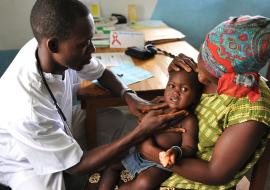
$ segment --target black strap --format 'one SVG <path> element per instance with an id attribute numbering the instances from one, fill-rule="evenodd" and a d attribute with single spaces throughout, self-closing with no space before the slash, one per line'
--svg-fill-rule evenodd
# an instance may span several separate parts
<path id="1" fill-rule="evenodd" d="M 37 51 L 36 51 L 37 67 L 39 72 L 46 87 L 46 88 L 48 91 L 50 95 L 57 110 L 59 114 L 65 122 L 67 122 L 66 118 L 62 110 L 58 104 L 56 99 L 48 85 L 44 76 L 41 65 L 39 59 L 37 55 Z"/>
<path id="2" fill-rule="evenodd" d="M 171 53 L 170 53 L 166 51 L 156 47 L 157 51 L 157 52 L 169 57 L 173 58 L 177 57 Z"/>
<path id="3" fill-rule="evenodd" d="M 148 43 L 145 45 L 145 49 L 146 49 L 152 53 L 153 55 L 157 53 L 159 53 L 172 58 L 173 58 L 177 57 L 171 53 L 156 47 L 156 46 L 150 43 Z"/>

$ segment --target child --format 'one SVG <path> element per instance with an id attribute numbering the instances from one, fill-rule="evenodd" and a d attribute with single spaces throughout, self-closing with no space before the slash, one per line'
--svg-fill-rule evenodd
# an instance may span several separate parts
<path id="1" fill-rule="evenodd" d="M 197 76 L 195 72 L 187 72 L 183 70 L 179 71 L 173 71 L 169 73 L 169 79 L 164 94 L 164 101 L 169 105 L 164 110 L 165 114 L 174 110 L 181 110 L 186 109 L 191 113 L 181 121 L 176 118 L 168 124 L 169 128 L 166 130 L 155 134 L 140 145 L 138 147 L 130 149 L 129 154 L 121 163 L 117 163 L 110 166 L 106 169 L 102 175 L 99 190 L 108 190 L 113 189 L 119 178 L 119 172 L 123 169 L 127 169 L 134 178 L 137 175 L 134 180 L 121 185 L 118 189 L 155 189 L 171 174 L 169 167 L 182 157 L 194 156 L 197 149 L 197 135 L 198 131 L 197 126 L 198 126 L 196 117 L 192 112 L 197 102 L 199 101 L 201 93 L 201 85 L 198 81 Z M 148 151 L 154 151 L 157 149 L 169 150 L 166 152 L 160 152 L 160 158 L 155 159 L 155 162 L 146 160 L 145 156 L 140 153 L 140 149 L 140 148 L 148 147 Z M 162 164 L 158 164 L 160 159 Z M 173 61 L 177 61 L 176 57 Z"/>

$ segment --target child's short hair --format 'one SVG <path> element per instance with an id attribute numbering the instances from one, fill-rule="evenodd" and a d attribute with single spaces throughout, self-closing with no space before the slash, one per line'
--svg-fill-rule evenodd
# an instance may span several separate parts
<path id="1" fill-rule="evenodd" d="M 75 23 L 78 18 L 85 17 L 89 15 L 89 11 L 84 4 L 77 0 L 36 0 L 36 1 L 32 9 L 30 17 L 30 21 L 33 33 L 38 42 L 40 42 L 42 38 L 47 37 L 54 37 L 60 40 L 64 40 L 68 38 L 71 30 Z"/>

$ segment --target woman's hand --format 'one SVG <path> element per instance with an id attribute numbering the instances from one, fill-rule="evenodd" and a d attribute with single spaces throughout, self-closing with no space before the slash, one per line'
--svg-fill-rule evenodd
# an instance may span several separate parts
<path id="1" fill-rule="evenodd" d="M 168 70 L 169 72 L 173 70 L 175 71 L 179 71 L 181 68 L 187 71 L 187 72 L 196 71 L 197 67 L 197 65 L 193 59 L 192 58 L 185 55 L 181 53 L 176 57 L 175 57 L 171 63 L 170 64 L 168 68 Z"/>

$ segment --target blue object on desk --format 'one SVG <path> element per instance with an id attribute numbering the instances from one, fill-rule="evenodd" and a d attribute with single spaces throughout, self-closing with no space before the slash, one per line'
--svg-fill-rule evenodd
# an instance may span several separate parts
<path id="1" fill-rule="evenodd" d="M 119 76 L 120 79 L 127 85 L 142 81 L 143 80 L 153 77 L 152 73 L 149 72 L 142 69 L 142 68 L 129 64 L 122 64 L 124 65 L 116 66 L 111 68 L 112 72 L 118 76 Z"/>

